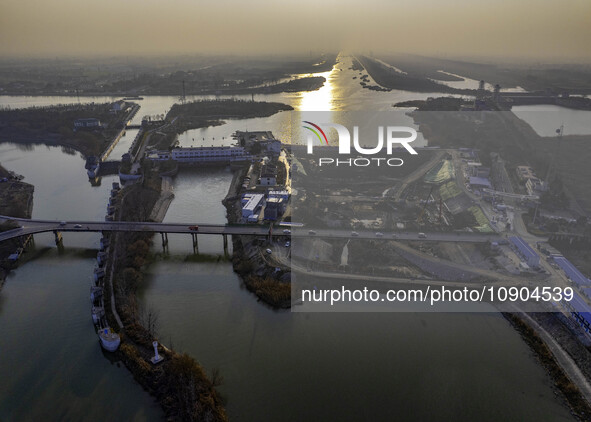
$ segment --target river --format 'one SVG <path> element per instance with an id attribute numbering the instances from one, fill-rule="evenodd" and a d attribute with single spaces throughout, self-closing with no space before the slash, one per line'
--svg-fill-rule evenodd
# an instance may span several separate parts
<path id="1" fill-rule="evenodd" d="M 563 135 L 591 135 L 591 111 L 587 110 L 579 110 L 553 105 L 524 105 L 522 106 L 514 106 L 511 111 L 518 117 L 530 125 L 539 136 L 548 137 L 553 137 L 557 136 L 557 131 L 562 127 Z"/>
<path id="2" fill-rule="evenodd" d="M 225 380 L 220 390 L 227 399 L 227 410 L 232 420 L 246 421 L 309 420 L 495 420 L 545 421 L 573 420 L 570 414 L 554 394 L 551 381 L 520 337 L 500 314 L 309 314 L 270 310 L 245 290 L 223 254 L 222 239 L 199 236 L 199 252 L 211 255 L 204 263 L 185 259 L 191 252 L 190 238 L 170 235 L 170 252 L 163 255 L 156 239 L 153 249 L 158 257 L 148 269 L 147 283 L 139 295 L 143 304 L 157 308 L 159 339 L 197 358 L 208 372 L 219 367 Z M 28 261 L 11 274 L 0 294 L 0 380 L 0 420 L 41 419 L 46 414 L 68 420 L 161 420 L 161 410 L 122 367 L 104 357 L 93 332 L 88 293 L 98 235 L 65 234 L 65 251 L 57 251 L 51 235 L 35 236 L 35 250 L 27 254 Z M 72 218 L 102 219 L 112 178 L 103 178 L 100 186 L 91 186 L 85 176 L 81 155 L 53 147 L 0 144 L 0 162 L 35 185 L 34 217 L 67 219 Z M 328 83 L 313 93 L 292 93 L 254 97 L 289 103 L 302 112 L 318 110 L 387 110 L 394 102 L 436 95 L 404 92 L 378 92 L 361 89 L 345 58 L 327 76 Z M 220 223 L 226 221 L 221 201 L 228 189 L 232 174 L 227 170 L 181 172 L 174 180 L 175 197 L 164 220 Z M 226 126 L 198 130 L 181 136 L 183 144 L 201 138 L 224 143 L 235 129 L 271 130 L 281 138 L 289 129 L 280 122 L 290 114 L 280 113 L 269 118 L 230 121 Z M 146 97 L 137 116 L 163 114 L 175 102 L 175 97 Z M 35 99 L 0 97 L 3 105 L 35 104 Z M 48 104 L 45 97 L 38 104 Z"/>

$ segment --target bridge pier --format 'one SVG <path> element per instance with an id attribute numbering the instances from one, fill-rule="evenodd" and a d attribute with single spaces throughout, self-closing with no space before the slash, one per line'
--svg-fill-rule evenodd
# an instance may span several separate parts
<path id="1" fill-rule="evenodd" d="M 17 242 L 20 247 L 24 249 L 25 248 L 29 245 L 29 244 L 34 242 L 34 238 L 33 235 L 25 235 L 27 236 L 22 236 L 17 239 Z"/>
<path id="2" fill-rule="evenodd" d="M 163 232 L 161 232 L 162 244 L 163 249 L 167 249 L 166 248 L 168 245 L 168 240 L 167 233 Z"/>
<path id="3" fill-rule="evenodd" d="M 224 254 L 227 255 L 228 253 L 228 239 L 226 234 L 223 234 L 223 242 Z"/>
<path id="4" fill-rule="evenodd" d="M 63 238 L 61 232 L 60 232 L 56 230 L 54 231 L 55 239 L 55 244 L 59 246 L 60 245 L 64 246 L 63 245 Z"/>
<path id="5" fill-rule="evenodd" d="M 193 251 L 196 255 L 197 254 L 199 253 L 198 241 L 198 237 L 196 233 L 192 233 L 191 235 L 192 239 Z"/>

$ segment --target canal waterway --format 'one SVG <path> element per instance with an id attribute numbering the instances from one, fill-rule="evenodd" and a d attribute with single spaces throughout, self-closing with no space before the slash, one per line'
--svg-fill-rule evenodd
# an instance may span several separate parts
<path id="1" fill-rule="evenodd" d="M 195 357 L 209 372 L 218 367 L 225 379 L 220 391 L 225 395 L 230 419 L 239 421 L 316 420 L 480 420 L 565 421 L 574 419 L 553 392 L 550 379 L 525 343 L 500 314 L 310 314 L 275 311 L 262 304 L 243 287 L 223 253 L 222 239 L 199 236 L 199 251 L 207 256 L 193 260 L 190 237 L 169 236 L 169 251 L 163 254 L 157 238 L 153 250 L 157 257 L 148 269 L 147 281 L 139 297 L 144 305 L 154 307 L 159 314 L 157 330 L 161 341 Z M 104 357 L 93 331 L 88 294 L 99 236 L 91 234 L 65 234 L 65 251 L 56 249 L 51 235 L 35 235 L 35 249 L 27 254 L 27 261 L 11 274 L 0 293 L 0 380 L 0 420 L 38 420 L 50 414 L 68 420 L 161 420 L 162 413 L 152 399 L 133 380 L 126 369 Z M 92 186 L 85 176 L 83 158 L 77 153 L 54 147 L 0 144 L 0 163 L 26 177 L 26 181 L 35 185 L 34 217 L 58 219 L 103 219 L 112 177 L 103 178 L 99 186 Z M 395 91 L 378 92 L 361 89 L 346 57 L 327 75 L 327 85 L 315 92 L 258 96 L 254 98 L 286 102 L 303 112 L 319 110 L 387 110 L 394 102 L 437 95 Z M 183 171 L 174 179 L 174 198 L 164 221 L 225 223 L 223 200 L 233 176 L 228 169 Z M 181 134 L 182 143 L 204 138 L 224 143 L 234 130 L 271 130 L 281 138 L 290 131 L 282 122 L 290 113 L 281 113 L 268 118 L 229 121 L 228 125 Z M 145 97 L 137 116 L 164 114 L 177 99 L 173 97 Z M 48 104 L 47 96 L 41 99 L 0 97 L 0 102 L 14 106 Z"/>

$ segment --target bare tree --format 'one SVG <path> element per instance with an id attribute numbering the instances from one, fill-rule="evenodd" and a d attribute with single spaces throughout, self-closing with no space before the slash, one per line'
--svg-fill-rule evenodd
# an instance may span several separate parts
<path id="1" fill-rule="evenodd" d="M 142 326 L 146 329 L 148 333 L 152 338 L 156 337 L 158 325 L 159 317 L 159 310 L 152 304 L 146 305 L 148 306 L 143 306 L 140 313 L 140 322 Z"/>

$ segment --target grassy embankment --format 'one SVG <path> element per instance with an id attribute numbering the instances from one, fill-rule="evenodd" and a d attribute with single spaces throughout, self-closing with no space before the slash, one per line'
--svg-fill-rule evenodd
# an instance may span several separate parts
<path id="1" fill-rule="evenodd" d="M 401 73 L 371 58 L 364 56 L 358 56 L 358 60 L 375 82 L 384 87 L 391 89 L 419 92 L 432 92 L 468 95 L 475 95 L 475 90 L 465 89 L 456 89 L 433 81 L 424 76 Z"/>
<path id="2" fill-rule="evenodd" d="M 285 104 L 228 99 L 222 100 L 204 100 L 180 104 L 174 104 L 166 116 L 166 122 L 172 123 L 157 132 L 152 132 L 148 141 L 149 146 L 162 150 L 167 149 L 174 145 L 179 135 L 187 130 L 221 125 L 225 123 L 223 119 L 243 119 L 259 117 L 268 117 L 280 111 L 294 110 L 291 106 Z"/>
<path id="3" fill-rule="evenodd" d="M 81 152 L 84 156 L 99 155 L 123 127 L 123 123 L 126 113 L 113 114 L 109 112 L 111 104 L 73 104 L 69 105 L 9 110 L 5 109 L 0 111 L 0 142 L 39 143 L 50 145 L 58 145 L 72 148 Z M 74 121 L 80 118 L 98 118 L 106 128 L 100 129 L 87 129 L 74 131 Z"/>
<path id="4" fill-rule="evenodd" d="M 461 98 L 449 97 L 439 97 L 427 100 L 412 100 L 401 102 L 394 104 L 394 107 L 409 107 L 415 108 L 419 111 L 459 111 L 461 106 L 467 103 L 467 101 Z"/>
<path id="5" fill-rule="evenodd" d="M 285 104 L 272 102 L 263 102 L 230 99 L 226 100 L 206 100 L 191 102 L 183 104 L 174 104 L 165 118 L 169 121 L 176 119 L 175 126 L 178 134 L 190 129 L 198 128 L 215 124 L 223 124 L 219 120 L 228 118 L 245 119 L 259 117 L 268 117 L 280 111 L 294 110 L 291 106 Z"/>
<path id="6" fill-rule="evenodd" d="M 152 342 L 157 338 L 157 313 L 152 309 L 142 309 L 137 302 L 137 291 L 144 281 L 143 269 L 151 261 L 150 250 L 153 234 L 135 233 L 112 235 L 112 256 L 111 261 L 115 267 L 113 282 L 117 311 L 123 323 L 122 336 L 122 343 L 118 353 L 137 381 L 156 397 L 169 419 L 184 421 L 227 421 L 221 398 L 215 388 L 221 381 L 221 376 L 214 371 L 210 378 L 196 360 L 186 354 L 181 354 L 160 345 L 159 352 L 166 360 L 154 367 L 149 360 L 153 355 Z M 122 193 L 121 219 L 128 221 L 146 221 L 159 197 L 161 182 L 158 176 L 159 170 L 146 163 L 144 167 L 144 183 L 125 187 Z M 117 322 L 111 313 L 110 292 L 107 293 L 105 306 L 111 327 L 117 327 Z"/>
<path id="7" fill-rule="evenodd" d="M 384 54 L 380 56 L 382 60 L 399 68 L 413 75 L 445 81 L 457 81 L 462 79 L 440 72 L 440 70 L 475 80 L 482 80 L 493 85 L 499 83 L 502 88 L 519 86 L 528 91 L 544 91 L 548 89 L 552 92 L 560 94 L 566 91 L 572 94 L 591 94 L 591 70 L 588 66 L 577 64 L 544 64 L 527 62 L 522 60 L 504 62 L 496 60 L 494 62 L 445 59 L 405 54 L 389 55 Z"/>

